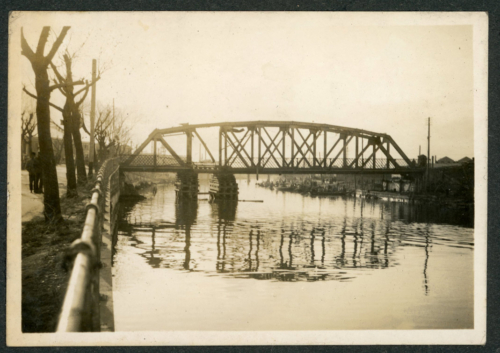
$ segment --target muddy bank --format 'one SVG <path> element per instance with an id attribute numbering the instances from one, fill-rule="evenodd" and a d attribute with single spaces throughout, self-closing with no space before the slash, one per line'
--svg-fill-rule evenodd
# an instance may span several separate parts
<path id="1" fill-rule="evenodd" d="M 63 258 L 71 243 L 80 236 L 85 217 L 85 206 L 90 198 L 91 183 L 88 187 L 78 187 L 79 197 L 74 199 L 67 199 L 64 195 L 61 199 L 61 208 L 63 212 L 64 223 L 54 226 L 45 225 L 43 217 L 36 217 L 31 221 L 23 222 L 22 230 L 22 332 L 54 332 L 56 328 L 60 309 L 62 305 L 69 276 L 69 272 L 63 268 Z"/>

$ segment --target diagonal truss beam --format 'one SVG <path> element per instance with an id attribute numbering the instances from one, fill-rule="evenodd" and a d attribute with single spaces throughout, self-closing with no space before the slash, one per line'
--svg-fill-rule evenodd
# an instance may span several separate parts
<path id="1" fill-rule="evenodd" d="M 230 163 L 232 156 L 233 156 L 235 152 L 239 158 L 240 158 L 247 168 L 250 167 L 246 160 L 245 159 L 241 154 L 239 150 L 235 145 L 229 136 L 226 130 L 225 132 L 225 139 L 230 143 L 232 148 L 233 148 L 233 152 L 230 156 L 230 157 L 226 159 L 226 165 L 230 165 Z"/>
<path id="2" fill-rule="evenodd" d="M 328 157 L 338 144 L 339 143 L 343 140 L 343 137 L 340 135 L 336 142 L 334 144 L 331 148 L 327 153 L 325 153 L 325 162 L 326 164 L 326 160 Z"/>
<path id="3" fill-rule="evenodd" d="M 377 151 L 378 151 L 379 147 L 377 144 L 371 144 L 374 148 L 373 152 L 368 156 L 369 157 L 363 162 L 361 167 L 364 168 L 367 163 L 371 160 Z M 375 170 L 375 163 L 373 167 Z"/>
<path id="4" fill-rule="evenodd" d="M 243 142 L 243 140 L 240 142 L 236 135 L 231 130 L 231 133 L 234 138 L 238 144 L 239 147 L 241 144 L 241 148 L 240 151 L 243 151 L 249 159 L 250 161 L 251 159 L 251 157 L 245 147 L 250 140 L 252 138 L 251 133 L 248 136 L 247 140 Z M 248 129 L 246 134 L 245 132 L 245 135 L 249 132 L 251 131 L 249 130 Z"/>
<path id="5" fill-rule="evenodd" d="M 408 166 L 411 166 L 412 164 L 410 160 L 393 139 L 391 136 L 388 135 L 385 137 L 396 150 L 400 156 L 404 159 Z"/>
<path id="6" fill-rule="evenodd" d="M 302 161 L 303 160 L 307 163 L 310 168 L 311 166 L 306 156 L 302 150 L 302 148 L 311 135 L 313 133 L 309 130 L 309 134 L 305 140 L 304 139 L 302 135 L 298 129 L 293 128 L 292 130 L 292 134 L 290 134 L 293 143 L 292 146 L 294 145 L 297 147 L 297 151 L 293 154 L 292 152 L 292 163 L 297 155 L 300 153 L 303 157 L 302 158 L 297 165 L 298 167 Z M 299 146 L 299 145 L 295 139 L 293 134 L 294 130 L 298 131 L 303 140 L 302 145 Z M 293 149 L 292 147 L 292 151 L 293 153 Z"/>
<path id="7" fill-rule="evenodd" d="M 215 160 L 212 154 L 208 148 L 206 144 L 202 138 L 201 137 L 196 130 L 193 130 L 193 131 L 196 136 L 200 141 L 205 149 L 206 153 L 207 151 L 213 163 L 215 163 Z"/>
<path id="8" fill-rule="evenodd" d="M 384 147 L 382 142 L 378 141 L 377 144 L 379 148 L 385 155 L 388 159 L 394 166 L 395 168 L 399 168 L 400 167 L 398 163 L 396 161 Z M 388 166 L 389 168 L 389 165 Z"/>
<path id="9" fill-rule="evenodd" d="M 123 162 L 123 165 L 126 166 L 130 165 L 131 163 L 144 149 L 153 139 L 157 133 L 158 130 L 156 128 L 148 137 L 136 150 L 136 151 Z"/>
<path id="10" fill-rule="evenodd" d="M 283 153 L 279 150 L 279 144 L 284 141 L 282 136 L 280 140 L 278 143 L 276 143 L 274 142 L 278 136 L 279 136 L 281 131 L 278 131 L 274 139 L 273 139 L 267 131 L 265 128 L 264 131 L 267 135 L 269 138 L 271 142 L 270 147 L 274 147 L 273 151 L 269 150 L 270 153 L 278 152 L 283 159 L 284 157 Z M 264 154 L 266 153 L 265 151 Z"/>
<path id="11" fill-rule="evenodd" d="M 165 140 L 161 135 L 157 136 L 156 139 L 160 141 L 162 144 L 176 160 L 181 166 L 184 166 L 186 164 L 177 154 Z"/>
<path id="12" fill-rule="evenodd" d="M 303 155 L 304 157 L 298 162 L 300 163 L 303 159 L 307 160 L 307 153 L 310 152 L 313 156 L 313 164 L 314 166 L 316 161 L 320 162 L 318 161 L 316 157 L 315 148 L 317 137 L 318 132 L 320 133 L 320 131 L 315 131 L 314 132 L 310 130 L 309 134 L 305 140 L 303 136 L 300 131 L 301 130 L 297 130 L 304 142 L 302 145 L 303 146 L 305 142 L 305 144 L 307 148 L 305 152 Z M 311 144 L 307 143 L 308 140 L 311 135 L 313 136 L 313 140 Z"/>
<path id="13" fill-rule="evenodd" d="M 235 160 L 237 156 L 244 161 L 244 159 L 239 152 L 242 151 L 246 154 L 249 159 L 251 159 L 251 158 L 245 148 L 245 147 L 248 142 L 251 136 L 247 134 L 251 131 L 247 130 L 243 137 L 240 139 L 231 131 L 232 136 L 233 136 L 236 143 L 236 144 L 233 143 L 229 137 L 229 135 L 226 135 L 226 138 L 229 138 L 229 140 L 233 148 L 233 151 L 228 159 L 228 165 L 231 165 Z M 246 136 L 248 135 L 250 137 L 245 141 Z M 234 160 L 233 157 L 236 153 L 238 155 L 234 157 Z M 248 165 L 247 163 L 244 164 Z"/>
<path id="14" fill-rule="evenodd" d="M 340 155 L 341 154 L 346 151 L 347 147 L 351 140 L 352 140 L 353 136 L 349 136 L 345 141 L 344 145 L 340 151 L 337 154 L 331 161 L 329 165 L 329 168 L 331 168 Z M 345 167 L 345 166 L 346 165 L 342 166 Z"/>
<path id="15" fill-rule="evenodd" d="M 359 160 L 370 146 L 371 146 L 371 143 L 367 143 L 367 144 L 362 150 L 356 157 L 349 165 L 348 168 L 352 168 L 352 167 L 355 163 L 357 166 L 357 163 Z"/>
<path id="16" fill-rule="evenodd" d="M 273 143 L 280 134 L 278 130 L 278 132 L 274 139 L 271 139 L 271 143 L 268 145 L 262 137 L 261 130 L 264 129 L 264 130 L 269 137 L 269 135 L 265 128 L 259 128 L 259 139 L 266 148 L 264 152 L 260 155 L 260 159 L 263 159 L 266 154 L 266 153 L 270 151 L 270 148 L 274 146 L 276 150 L 276 145 Z M 265 167 L 265 166 L 271 158 L 273 158 L 277 165 L 280 166 L 280 164 L 272 152 L 270 152 L 270 156 L 261 167 Z"/>

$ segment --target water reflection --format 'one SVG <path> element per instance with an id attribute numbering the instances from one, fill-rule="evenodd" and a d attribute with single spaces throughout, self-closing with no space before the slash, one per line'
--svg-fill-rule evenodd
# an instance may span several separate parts
<path id="1" fill-rule="evenodd" d="M 427 270 L 430 252 L 429 250 L 430 242 L 430 234 L 429 225 L 428 223 L 426 227 L 425 244 L 425 260 L 423 273 L 424 277 L 424 281 L 425 295 L 429 295 L 429 285 L 428 281 Z"/>
<path id="2" fill-rule="evenodd" d="M 207 203 L 187 201 L 177 204 L 164 195 L 171 191 L 167 187 L 159 190 L 156 198 L 150 198 L 135 205 L 123 205 L 119 229 L 121 235 L 129 237 L 131 245 L 142 250 L 140 254 L 152 268 L 170 268 L 184 271 L 197 272 L 233 278 L 251 278 L 261 280 L 288 281 L 324 281 L 328 280 L 351 281 L 371 270 L 386 269 L 399 265 L 397 254 L 400 249 L 410 246 L 423 248 L 422 256 L 423 290 L 427 296 L 430 291 L 427 270 L 433 242 L 448 246 L 473 249 L 473 242 L 468 231 L 459 228 L 452 234 L 434 234 L 431 224 L 414 221 L 425 219 L 427 213 L 419 207 L 345 198 L 316 199 L 318 210 L 309 209 L 311 199 L 298 195 L 286 195 L 268 192 L 266 203 L 275 202 L 276 198 L 283 198 L 283 206 L 289 213 L 277 216 L 272 208 L 264 212 L 258 205 L 246 204 L 240 205 L 236 202 Z M 290 203 L 287 198 L 294 199 Z"/>
<path id="3" fill-rule="evenodd" d="M 198 201 L 184 200 L 175 205 L 175 214 L 177 229 L 184 230 L 184 244 L 185 242 L 184 251 L 184 260 L 182 266 L 184 270 L 191 270 L 190 264 L 191 260 L 191 227 L 195 222 L 197 217 L 198 207 Z"/>

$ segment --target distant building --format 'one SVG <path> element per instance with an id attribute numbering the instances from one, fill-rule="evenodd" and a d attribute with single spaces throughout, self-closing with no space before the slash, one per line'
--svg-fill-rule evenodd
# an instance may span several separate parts
<path id="1" fill-rule="evenodd" d="M 450 158 L 448 157 L 444 157 L 440 159 L 435 163 L 442 164 L 450 164 L 457 163 Z"/>
<path id="2" fill-rule="evenodd" d="M 457 163 L 467 163 L 472 161 L 472 159 L 468 157 L 463 157 L 463 158 L 457 161 Z"/>

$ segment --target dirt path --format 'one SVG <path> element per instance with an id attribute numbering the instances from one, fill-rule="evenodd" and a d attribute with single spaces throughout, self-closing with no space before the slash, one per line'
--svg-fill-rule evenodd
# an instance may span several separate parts
<path id="1" fill-rule="evenodd" d="M 30 221 L 34 218 L 39 216 L 43 216 L 43 194 L 38 194 L 30 193 L 29 186 L 29 173 L 25 170 L 21 171 L 22 196 L 22 222 Z M 59 187 L 60 195 L 61 197 L 66 191 L 66 169 L 65 165 L 60 165 L 56 167 L 58 178 Z"/>

